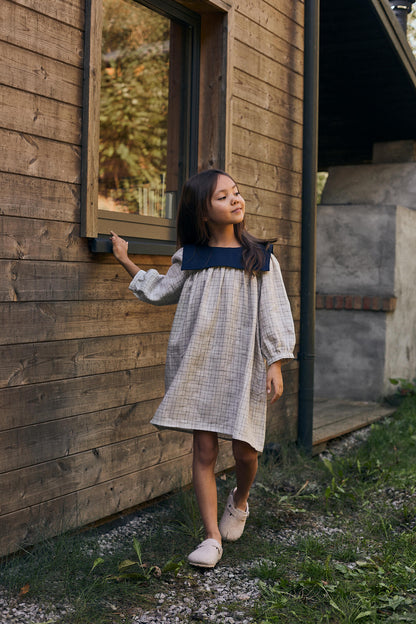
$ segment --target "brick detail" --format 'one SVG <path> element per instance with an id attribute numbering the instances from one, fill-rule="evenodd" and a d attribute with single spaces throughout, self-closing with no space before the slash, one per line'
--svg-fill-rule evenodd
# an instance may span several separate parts
<path id="1" fill-rule="evenodd" d="M 331 295 L 316 293 L 316 309 L 337 310 L 350 310 L 373 311 L 392 312 L 396 309 L 397 298 L 393 296 L 386 296 L 388 297 L 378 296 L 344 295 L 336 294 Z"/>

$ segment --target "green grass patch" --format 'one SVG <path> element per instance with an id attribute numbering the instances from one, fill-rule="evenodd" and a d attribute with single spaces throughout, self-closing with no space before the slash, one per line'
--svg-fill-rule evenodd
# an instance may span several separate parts
<path id="1" fill-rule="evenodd" d="M 220 564 L 257 580 L 262 595 L 254 606 L 232 599 L 218 607 L 218 623 L 229 613 L 243 611 L 246 619 L 258 624 L 305 623 L 416 622 L 416 400 L 414 396 L 406 399 L 392 418 L 373 425 L 367 439 L 345 455 L 327 453 L 315 458 L 307 457 L 292 445 L 284 448 L 278 461 L 262 459 L 250 499 L 251 513 L 245 534 L 238 542 L 226 545 L 223 559 Z M 180 597 L 203 595 L 204 574 L 196 575 L 186 562 L 186 556 L 202 537 L 202 526 L 192 490 L 186 489 L 154 507 L 150 529 L 116 541 L 113 549 L 102 549 L 101 539 L 103 528 L 81 533 L 72 533 L 42 542 L 28 552 L 3 560 L 0 569 L 0 585 L 9 592 L 12 599 L 40 601 L 45 608 L 68 609 L 67 614 L 50 621 L 68 624 L 129 624 L 140 609 L 150 610 L 158 603 L 158 594 L 175 590 Z M 220 513 L 235 478 L 230 475 L 218 481 Z M 200 621 L 195 613 L 189 621 Z"/>

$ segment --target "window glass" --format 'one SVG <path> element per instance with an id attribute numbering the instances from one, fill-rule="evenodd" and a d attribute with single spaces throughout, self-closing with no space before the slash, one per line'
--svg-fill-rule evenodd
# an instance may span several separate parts
<path id="1" fill-rule="evenodd" d="M 132 0 L 103 0 L 102 64 L 101 71 L 99 168 L 98 209 L 102 211 L 166 219 L 174 219 L 176 193 L 183 164 L 179 129 L 183 121 L 181 117 L 181 89 L 175 90 L 175 84 L 180 84 L 183 79 L 182 47 L 184 26 Z"/>

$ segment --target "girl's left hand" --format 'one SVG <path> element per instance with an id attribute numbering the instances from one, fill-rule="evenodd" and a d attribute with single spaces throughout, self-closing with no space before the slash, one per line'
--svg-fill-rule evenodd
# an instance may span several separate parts
<path id="1" fill-rule="evenodd" d="M 267 394 L 269 395 L 273 392 L 271 399 L 271 404 L 275 403 L 279 399 L 283 393 L 283 381 L 281 369 L 281 361 L 278 361 L 271 364 L 268 369 L 267 374 Z"/>

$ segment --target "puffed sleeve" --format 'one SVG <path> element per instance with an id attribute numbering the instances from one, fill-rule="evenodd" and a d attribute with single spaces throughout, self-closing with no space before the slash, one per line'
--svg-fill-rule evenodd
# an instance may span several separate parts
<path id="1" fill-rule="evenodd" d="M 172 264 L 166 275 L 159 274 L 157 270 L 151 269 L 147 271 L 141 270 L 135 275 L 130 284 L 129 288 L 137 298 L 144 302 L 159 306 L 178 303 L 183 286 L 187 276 L 187 272 L 181 270 L 183 249 L 181 248 L 172 256 Z"/>
<path id="2" fill-rule="evenodd" d="M 259 327 L 261 352 L 268 365 L 282 359 L 292 359 L 296 340 L 292 315 L 289 301 L 287 296 L 278 261 L 272 253 L 270 261 L 270 270 L 262 273 L 260 281 L 259 310 Z"/>

